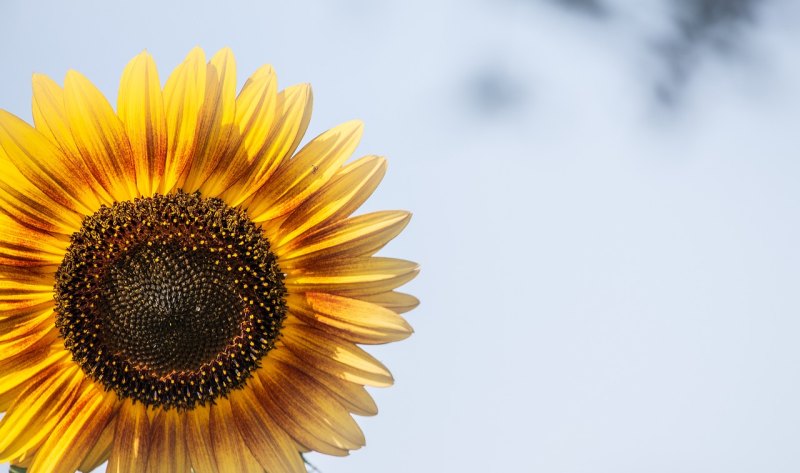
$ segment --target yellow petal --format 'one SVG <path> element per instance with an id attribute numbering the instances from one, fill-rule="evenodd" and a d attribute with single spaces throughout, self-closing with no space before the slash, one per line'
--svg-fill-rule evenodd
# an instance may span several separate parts
<path id="1" fill-rule="evenodd" d="M 210 408 L 210 425 L 211 435 L 218 471 L 231 471 L 247 473 L 261 473 L 261 468 L 257 461 L 251 462 L 252 456 L 240 435 L 233 415 L 229 400 L 225 398 L 219 398 Z"/>
<path id="2" fill-rule="evenodd" d="M 269 132 L 263 135 L 259 135 L 253 132 L 252 144 L 248 146 L 248 152 L 252 152 L 258 147 L 252 160 L 250 170 L 223 194 L 223 198 L 232 206 L 238 206 L 244 202 L 266 183 L 276 170 L 295 150 L 299 144 L 308 126 L 310 120 L 312 107 L 312 96 L 310 88 L 306 83 L 287 88 L 278 94 L 275 114 L 278 118 L 273 121 Z"/>
<path id="3" fill-rule="evenodd" d="M 55 319 L 52 311 L 48 310 L 38 314 L 32 318 L 19 320 L 19 323 L 0 333 L 0 347 L 4 343 L 20 338 L 52 330 L 55 324 Z"/>
<path id="4" fill-rule="evenodd" d="M 63 150 L 66 155 L 72 157 L 80 157 L 80 152 L 70 129 L 64 102 L 63 89 L 53 80 L 42 74 L 34 74 L 32 78 L 33 100 L 32 111 L 35 127 Z"/>
<path id="5" fill-rule="evenodd" d="M 49 436 L 41 446 L 41 452 L 47 453 L 37 455 L 30 468 L 32 472 L 73 473 L 79 466 L 92 446 L 97 443 L 103 431 L 115 413 L 117 400 L 116 395 L 104 392 L 102 388 L 96 386 L 90 382 L 85 382 L 70 408 Z"/>
<path id="6" fill-rule="evenodd" d="M 69 357 L 69 353 L 65 350 L 45 350 L 41 349 L 26 356 L 24 360 L 5 367 L 0 373 L 0 412 L 8 410 L 22 390 L 30 383 L 40 382 L 48 376 L 47 372 L 53 365 L 66 361 Z"/>
<path id="7" fill-rule="evenodd" d="M 168 473 L 189 471 L 190 464 L 186 447 L 184 423 L 176 409 L 166 411 L 158 410 L 152 422 L 147 468 L 147 472 L 161 472 Z"/>
<path id="8" fill-rule="evenodd" d="M 236 100 L 234 124 L 229 137 L 229 149 L 224 161 L 217 166 L 210 178 L 203 182 L 200 188 L 202 194 L 206 196 L 218 196 L 231 188 L 232 184 L 244 176 L 253 166 L 275 121 L 275 113 L 277 80 L 270 66 L 264 66 L 248 79 Z"/>
<path id="9" fill-rule="evenodd" d="M 184 422 L 188 454 L 190 459 L 192 470 L 197 473 L 215 473 L 217 470 L 210 433 L 210 418 L 209 407 L 199 406 L 184 413 Z"/>
<path id="10" fill-rule="evenodd" d="M 77 169 L 47 138 L 25 122 L 6 111 L 0 110 L 0 168 L 3 182 L 22 191 L 32 187 L 39 189 L 49 198 L 49 202 L 43 201 L 40 205 L 65 210 L 76 215 L 64 214 L 65 223 L 71 224 L 80 223 L 80 219 L 75 217 L 94 211 L 97 205 L 97 201 L 92 193 L 88 191 L 92 184 L 81 170 Z"/>
<path id="11" fill-rule="evenodd" d="M 192 165 L 189 170 L 182 188 L 189 193 L 201 189 L 207 182 L 214 171 L 220 163 L 227 163 L 226 157 L 229 151 L 229 139 L 234 126 L 235 114 L 236 75 L 235 61 L 229 48 L 224 48 L 213 57 L 207 67 L 205 96 L 203 105 L 200 110 L 198 135 L 197 133 L 198 146 Z"/>
<path id="12" fill-rule="evenodd" d="M 410 213 L 403 211 L 380 211 L 339 221 L 291 241 L 285 245 L 274 249 L 283 268 L 301 267 L 310 270 L 325 260 L 340 258 L 353 258 L 370 256 L 383 247 L 406 227 L 411 217 Z"/>
<path id="13" fill-rule="evenodd" d="M 345 380 L 320 369 L 318 366 L 306 363 L 287 349 L 270 351 L 269 357 L 294 366 L 298 369 L 310 375 L 329 391 L 334 394 L 339 402 L 352 413 L 364 416 L 376 415 L 378 411 L 376 404 L 363 385 Z"/>
<path id="14" fill-rule="evenodd" d="M 304 423 L 281 405 L 279 398 L 275 393 L 270 391 L 263 385 L 264 379 L 258 374 L 248 381 L 248 385 L 257 399 L 257 403 L 263 406 L 264 410 L 268 412 L 277 425 L 287 433 L 302 449 L 313 450 L 330 455 L 343 456 L 348 455 L 348 450 L 328 442 L 315 433 L 314 429 Z M 266 367 L 260 371 L 276 369 L 275 364 L 271 362 L 272 368 Z"/>
<path id="15" fill-rule="evenodd" d="M 359 207 L 371 195 L 382 179 L 386 171 L 386 160 L 380 157 L 372 156 L 366 156 L 342 168 L 329 183 L 295 209 L 280 226 L 279 232 L 280 236 L 275 242 L 275 247 L 283 245 L 309 230 L 347 217 Z"/>
<path id="16" fill-rule="evenodd" d="M 150 424 L 145 406 L 141 404 L 135 404 L 128 399 L 122 402 L 118 415 L 112 448 L 107 469 L 108 473 L 122 473 L 136 471 L 142 471 L 146 470 L 150 440 Z"/>
<path id="17" fill-rule="evenodd" d="M 70 410 L 77 390 L 80 385 L 82 377 L 76 364 L 62 363 L 50 367 L 36 376 L 37 383 L 29 382 L 21 392 L 12 406 L 0 422 L 0 463 L 8 461 L 37 446 L 45 439 L 51 436 L 54 429 L 66 412 Z M 78 468 L 76 463 L 72 471 Z"/>
<path id="18" fill-rule="evenodd" d="M 40 74 L 34 74 L 32 81 L 33 93 L 33 118 L 36 129 L 46 136 L 54 143 L 60 147 L 70 164 L 79 172 L 81 177 L 80 181 L 90 183 L 87 187 L 87 191 L 90 189 L 98 202 L 109 204 L 113 202 L 113 198 L 99 183 L 83 163 L 83 158 L 70 128 L 64 97 L 64 91 L 60 86 L 47 76 Z M 98 206 L 87 201 L 86 205 L 94 209 Z"/>
<path id="19" fill-rule="evenodd" d="M 364 434 L 347 411 L 330 392 L 311 376 L 292 365 L 276 361 L 280 369 L 262 370 L 258 372 L 265 389 L 275 394 L 282 409 L 294 417 L 316 436 L 327 443 L 348 450 L 358 449 L 366 444 Z"/>
<path id="20" fill-rule="evenodd" d="M 364 128 L 360 121 L 351 121 L 338 126 L 322 134 L 310 142 L 298 152 L 296 156 L 285 162 L 281 166 L 270 179 L 255 195 L 252 202 L 247 209 L 253 220 L 258 222 L 273 219 L 289 213 L 330 180 L 354 151 L 360 140 Z"/>
<path id="21" fill-rule="evenodd" d="M 274 421 L 266 412 L 263 405 L 256 398 L 250 387 L 237 391 L 230 396 L 232 410 L 235 418 L 235 422 L 243 439 L 245 439 L 250 451 L 264 469 L 271 472 L 306 473 L 305 465 L 299 453 L 297 446 L 292 440 Z"/>
<path id="22" fill-rule="evenodd" d="M 108 460 L 113 446 L 115 427 L 116 429 L 117 418 L 113 417 L 103 430 L 99 438 L 81 463 L 78 469 L 84 473 L 90 473 Z"/>
<path id="23" fill-rule="evenodd" d="M 141 195 L 150 196 L 157 187 L 164 170 L 167 148 L 167 130 L 165 110 L 157 68 L 150 53 L 143 52 L 130 61 L 123 72 L 118 97 L 118 113 L 130 141 L 134 159 L 137 187 Z"/>
<path id="24" fill-rule="evenodd" d="M 58 331 L 54 325 L 50 323 L 52 321 L 47 319 L 40 323 L 31 331 L 23 336 L 16 338 L 3 341 L 0 341 L 0 354 L 2 354 L 2 358 L 0 358 L 0 373 L 4 373 L 10 365 L 22 363 L 27 359 L 35 357 L 39 350 L 44 350 L 55 342 L 58 338 Z"/>
<path id="25" fill-rule="evenodd" d="M 293 354 L 308 364 L 314 366 L 337 377 L 350 381 L 370 386 L 383 387 L 393 384 L 393 378 L 385 366 L 356 345 L 352 343 L 308 326 L 287 324 L 282 332 L 284 344 Z"/>
<path id="26" fill-rule="evenodd" d="M 348 297 L 361 297 L 391 291 L 413 279 L 420 272 L 417 264 L 404 260 L 389 258 L 373 257 L 347 261 L 336 261 L 327 266 L 307 272 L 289 272 L 289 276 L 286 280 L 286 286 L 289 293 L 297 293 L 314 291 L 332 293 Z"/>
<path id="27" fill-rule="evenodd" d="M 364 301 L 327 294 L 310 292 L 306 294 L 306 300 L 311 311 L 307 312 L 301 310 L 296 313 L 319 324 L 323 330 L 329 331 L 342 338 L 356 343 L 373 344 L 387 343 L 404 339 L 413 333 L 411 326 L 401 317 L 391 310 Z M 300 296 L 291 295 L 288 301 L 291 308 L 302 307 L 306 304 L 294 303 Z"/>
<path id="28" fill-rule="evenodd" d="M 64 256 L 69 242 L 54 235 L 41 231 L 22 226 L 0 213 L 0 263 L 12 266 L 34 266 L 59 265 Z"/>
<path id="29" fill-rule="evenodd" d="M 359 299 L 379 305 L 400 314 L 410 311 L 417 307 L 421 302 L 415 297 L 411 295 L 394 291 L 393 291 L 364 296 L 360 296 Z"/>
<path id="30" fill-rule="evenodd" d="M 199 119 L 205 98 L 206 88 L 206 75 L 207 71 L 204 52 L 199 48 L 194 48 L 189 54 L 183 63 L 176 68 L 167 80 L 163 93 L 166 115 L 168 138 L 167 158 L 164 171 L 164 175 L 160 183 L 159 192 L 168 193 L 174 190 L 181 184 L 180 180 L 182 176 L 191 165 L 197 146 L 196 138 L 200 129 Z"/>
<path id="31" fill-rule="evenodd" d="M 104 96 L 87 78 L 75 71 L 69 71 L 65 77 L 64 98 L 69 126 L 85 164 L 102 187 L 117 201 L 129 200 L 139 195 L 136 186 L 136 172 L 131 147 L 122 123 Z"/>

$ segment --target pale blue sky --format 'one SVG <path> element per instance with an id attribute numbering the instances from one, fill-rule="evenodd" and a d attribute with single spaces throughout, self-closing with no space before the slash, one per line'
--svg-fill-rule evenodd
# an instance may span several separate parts
<path id="1" fill-rule="evenodd" d="M 262 63 L 273 63 L 282 85 L 311 81 L 316 102 L 309 137 L 350 118 L 363 118 L 367 127 L 358 154 L 381 153 L 390 159 L 389 175 L 364 210 L 400 208 L 415 212 L 411 225 L 384 253 L 421 262 L 422 274 L 405 289 L 419 296 L 423 304 L 408 316 L 417 333 L 405 342 L 368 349 L 392 369 L 397 385 L 373 392 L 381 410 L 377 417 L 360 419 L 369 445 L 345 459 L 314 455 L 309 458 L 324 473 L 359 472 L 728 473 L 800 472 L 800 291 L 800 162 L 798 153 L 800 114 L 800 7 L 790 0 L 764 1 L 750 21 L 721 21 L 704 30 L 672 9 L 683 0 L 572 0 L 565 9 L 554 0 L 464 0 L 372 2 L 365 0 L 279 2 L 32 1 L 7 0 L 0 5 L 0 107 L 30 119 L 30 73 L 43 72 L 60 81 L 69 67 L 85 73 L 113 101 L 123 65 L 143 48 L 154 54 L 163 79 L 195 44 L 210 52 L 229 45 L 237 57 L 240 83 Z"/>

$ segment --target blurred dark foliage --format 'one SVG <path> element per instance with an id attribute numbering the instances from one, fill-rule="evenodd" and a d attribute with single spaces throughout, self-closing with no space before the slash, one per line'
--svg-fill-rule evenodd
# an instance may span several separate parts
<path id="1" fill-rule="evenodd" d="M 657 98 L 666 105 L 675 104 L 682 89 L 690 79 L 692 73 L 705 54 L 719 54 L 729 56 L 735 53 L 740 47 L 745 38 L 748 28 L 755 25 L 757 17 L 757 9 L 768 0 L 672 0 L 675 34 L 655 41 L 655 50 L 663 60 L 665 68 L 663 76 L 659 79 L 655 89 Z"/>
<path id="2" fill-rule="evenodd" d="M 470 99 L 471 108 L 482 116 L 491 116 L 510 112 L 523 106 L 525 100 L 526 90 L 521 81 L 517 80 L 503 68 L 485 66 L 476 71 L 467 85 L 467 92 Z"/>
<path id="3" fill-rule="evenodd" d="M 605 17 L 609 14 L 609 10 L 606 4 L 600 0 L 549 0 L 555 3 L 579 13 L 599 18 Z"/>

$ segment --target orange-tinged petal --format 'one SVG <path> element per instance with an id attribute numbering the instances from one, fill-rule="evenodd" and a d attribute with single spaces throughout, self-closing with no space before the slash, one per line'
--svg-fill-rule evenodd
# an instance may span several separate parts
<path id="1" fill-rule="evenodd" d="M 115 428 L 113 444 L 106 472 L 113 473 L 122 473 L 136 471 L 144 471 L 147 466 L 151 433 L 150 428 L 150 423 L 145 406 L 140 403 L 134 404 L 129 398 L 121 403 Z"/>
<path id="2" fill-rule="evenodd" d="M 290 160 L 285 162 L 256 194 L 247 209 L 253 220 L 258 222 L 273 219 L 291 212 L 307 198 L 329 181 L 347 159 L 352 155 L 360 140 L 364 128 L 360 121 L 354 120 L 338 126 L 320 135 L 305 146 Z"/>
<path id="3" fill-rule="evenodd" d="M 167 149 L 167 128 L 166 115 L 159 77 L 155 63 L 149 53 L 143 52 L 130 61 L 123 72 L 118 98 L 117 110 L 131 144 L 135 167 L 137 187 L 141 195 L 148 196 L 156 189 L 164 171 Z"/>
<path id="4" fill-rule="evenodd" d="M 69 126 L 84 162 L 95 178 L 117 202 L 131 199 L 139 195 L 136 186 L 136 173 L 132 150 L 123 125 L 104 96 L 87 78 L 75 71 L 69 71 L 65 79 L 64 96 Z"/>
<path id="5" fill-rule="evenodd" d="M 283 245 L 315 227 L 320 227 L 348 216 L 358 208 L 370 196 L 382 179 L 386 171 L 386 159 L 375 156 L 366 156 L 342 168 L 327 185 L 311 196 L 290 214 L 280 226 L 279 237 L 274 243 L 276 247 Z"/>
<path id="6" fill-rule="evenodd" d="M 196 138 L 200 130 L 199 119 L 205 98 L 206 88 L 206 75 L 207 71 L 204 52 L 199 48 L 194 48 L 189 54 L 183 63 L 176 68 L 167 80 L 163 93 L 166 113 L 168 140 L 167 159 L 165 165 L 164 174 L 159 186 L 159 192 L 168 193 L 176 189 L 180 184 L 180 180 L 187 168 L 192 165 L 193 158 L 197 150 L 197 142 Z"/>

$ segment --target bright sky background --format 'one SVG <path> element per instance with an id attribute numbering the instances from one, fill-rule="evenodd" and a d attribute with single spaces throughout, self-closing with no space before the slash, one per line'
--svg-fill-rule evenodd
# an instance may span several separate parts
<path id="1" fill-rule="evenodd" d="M 155 56 L 163 80 L 194 45 L 210 54 L 227 45 L 236 53 L 240 83 L 262 63 L 272 63 L 283 85 L 311 81 L 316 101 L 309 137 L 353 117 L 366 121 L 366 132 L 358 153 L 389 156 L 389 175 L 364 210 L 402 208 L 415 212 L 411 225 L 384 253 L 421 262 L 422 274 L 405 288 L 423 301 L 408 317 L 417 333 L 405 342 L 368 349 L 393 370 L 396 386 L 373 391 L 382 413 L 360 420 L 369 445 L 344 459 L 312 455 L 310 459 L 323 473 L 400 472 L 683 473 L 800 472 L 800 154 L 800 5 L 791 0 L 715 2 L 753 10 L 750 19 L 703 23 L 683 16 L 693 0 L 463 0 L 374 2 L 366 0 L 274 2 L 260 1 L 5 1 L 0 4 L 0 106 L 30 121 L 30 75 L 41 71 L 61 82 L 69 67 L 83 72 L 115 103 L 119 77 L 127 61 L 145 48 Z"/>

